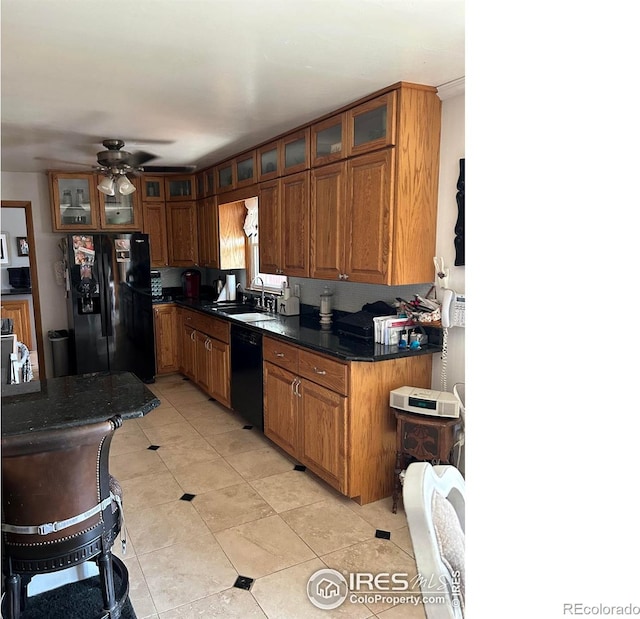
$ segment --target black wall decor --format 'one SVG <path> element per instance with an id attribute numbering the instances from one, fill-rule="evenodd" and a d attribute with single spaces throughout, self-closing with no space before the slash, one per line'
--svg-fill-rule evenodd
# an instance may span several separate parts
<path id="1" fill-rule="evenodd" d="M 456 255 L 454 265 L 459 266 L 465 265 L 465 159 L 460 159 L 460 172 L 457 184 L 457 190 L 456 199 L 458 207 L 458 216 L 454 230 L 455 234 L 454 245 Z"/>

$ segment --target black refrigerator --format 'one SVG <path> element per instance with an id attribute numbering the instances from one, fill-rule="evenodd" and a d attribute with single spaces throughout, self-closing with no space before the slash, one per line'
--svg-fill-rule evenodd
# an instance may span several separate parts
<path id="1" fill-rule="evenodd" d="M 148 235 L 137 233 L 113 233 L 109 234 L 75 234 L 66 236 L 66 253 L 68 272 L 68 310 L 71 329 L 70 338 L 71 365 L 74 372 L 80 374 L 108 371 L 130 371 L 147 383 L 153 382 L 155 373 L 155 355 L 151 287 L 151 273 Z"/>

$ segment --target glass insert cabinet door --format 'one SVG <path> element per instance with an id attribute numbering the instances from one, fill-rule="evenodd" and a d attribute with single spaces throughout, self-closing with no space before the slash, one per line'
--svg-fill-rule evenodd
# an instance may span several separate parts
<path id="1" fill-rule="evenodd" d="M 311 140 L 312 164 L 317 165 L 341 159 L 345 157 L 346 143 L 345 135 L 346 127 L 346 114 L 341 115 L 327 119 L 313 126 L 311 130 Z"/>
<path id="2" fill-rule="evenodd" d="M 165 198 L 164 185 L 164 177 L 148 177 L 144 176 L 142 180 L 142 200 L 145 202 L 164 202 Z"/>
<path id="3" fill-rule="evenodd" d="M 165 193 L 166 199 L 171 201 L 178 200 L 190 200 L 195 199 L 196 194 L 195 189 L 195 179 L 192 175 L 185 177 L 184 176 L 169 178 L 170 177 L 165 178 Z"/>
<path id="4" fill-rule="evenodd" d="M 259 163 L 259 181 L 269 180 L 275 178 L 279 175 L 279 151 L 277 143 L 273 143 L 260 149 L 258 153 Z"/>
<path id="5" fill-rule="evenodd" d="M 117 193 L 113 196 L 104 195 L 103 216 L 103 227 L 125 226 L 130 227 L 135 226 L 135 194 L 123 195 Z"/>
<path id="6" fill-rule="evenodd" d="M 284 174 L 302 171 L 309 168 L 309 128 L 283 138 L 283 146 L 282 150 L 283 158 L 283 162 L 282 169 Z"/>
<path id="7" fill-rule="evenodd" d="M 390 92 L 357 107 L 350 111 L 350 135 L 349 154 L 356 154 L 368 151 L 395 143 L 395 112 L 396 92 Z"/>
<path id="8" fill-rule="evenodd" d="M 236 160 L 236 177 L 238 185 L 250 184 L 254 182 L 255 178 L 255 157 L 253 153 L 246 157 L 241 157 Z"/>
<path id="9" fill-rule="evenodd" d="M 97 209 L 97 180 L 94 174 L 75 174 L 57 173 L 52 176 L 52 180 L 54 216 L 54 224 L 57 229 L 92 228 L 97 228 L 98 224 Z"/>
<path id="10" fill-rule="evenodd" d="M 234 188 L 233 166 L 233 162 L 229 162 L 216 167 L 216 187 L 218 191 L 226 191 Z"/>

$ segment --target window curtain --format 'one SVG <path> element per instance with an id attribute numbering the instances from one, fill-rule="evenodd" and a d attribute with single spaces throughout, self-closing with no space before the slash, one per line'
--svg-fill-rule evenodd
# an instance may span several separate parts
<path id="1" fill-rule="evenodd" d="M 244 201 L 247 212 L 243 228 L 252 245 L 256 245 L 258 242 L 258 197 L 253 197 Z"/>

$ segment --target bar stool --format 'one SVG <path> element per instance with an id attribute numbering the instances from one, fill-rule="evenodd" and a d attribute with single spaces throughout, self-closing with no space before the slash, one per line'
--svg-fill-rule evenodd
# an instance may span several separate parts
<path id="1" fill-rule="evenodd" d="M 27 585 L 33 576 L 53 572 L 93 560 L 98 564 L 103 604 L 100 616 L 118 619 L 128 594 L 129 585 L 127 569 L 119 558 L 112 555 L 111 548 L 121 528 L 122 508 L 120 496 L 112 491 L 114 484 L 108 472 L 109 452 L 113 434 L 122 424 L 121 418 L 116 416 L 106 421 L 64 429 L 36 432 L 2 438 L 2 559 L 6 593 L 3 608 L 3 618 L 18 619 L 28 600 L 26 596 Z M 120 585 L 116 593 L 114 582 L 114 569 L 119 577 Z"/>

